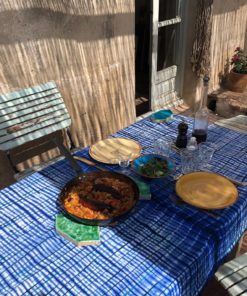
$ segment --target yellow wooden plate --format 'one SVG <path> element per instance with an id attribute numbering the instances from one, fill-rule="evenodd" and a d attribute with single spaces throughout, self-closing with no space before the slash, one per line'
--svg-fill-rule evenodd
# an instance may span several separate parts
<path id="1" fill-rule="evenodd" d="M 187 203 L 199 208 L 208 209 L 219 209 L 227 207 L 233 204 L 237 200 L 238 196 L 238 192 L 235 186 L 229 180 L 224 177 L 214 173 L 204 172 L 195 172 L 182 176 L 176 183 L 176 191 L 177 195 Z"/>
<path id="2" fill-rule="evenodd" d="M 124 138 L 110 138 L 103 140 L 99 141 L 90 147 L 89 153 L 92 158 L 100 162 L 108 164 L 118 164 L 118 161 L 119 155 L 128 155 L 132 154 L 131 155 L 130 161 L 140 156 L 141 152 L 141 147 L 139 143 L 133 140 Z"/>

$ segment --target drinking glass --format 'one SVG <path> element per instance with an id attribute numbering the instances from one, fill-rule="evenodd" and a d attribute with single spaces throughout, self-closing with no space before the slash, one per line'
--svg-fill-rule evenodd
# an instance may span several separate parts
<path id="1" fill-rule="evenodd" d="M 199 166 L 198 155 L 197 151 L 190 151 L 186 149 L 182 149 L 180 153 L 181 163 L 181 170 L 183 174 L 185 174 L 199 170 Z"/>
<path id="2" fill-rule="evenodd" d="M 210 169 L 212 166 L 209 164 L 212 159 L 213 156 L 217 148 L 217 145 L 213 143 L 206 142 L 204 143 L 199 144 L 199 153 L 200 165 L 200 169 Z"/>
<path id="3" fill-rule="evenodd" d="M 155 154 L 163 155 L 164 156 L 168 158 L 170 155 L 172 142 L 170 140 L 164 139 L 158 139 L 154 144 L 154 148 Z"/>

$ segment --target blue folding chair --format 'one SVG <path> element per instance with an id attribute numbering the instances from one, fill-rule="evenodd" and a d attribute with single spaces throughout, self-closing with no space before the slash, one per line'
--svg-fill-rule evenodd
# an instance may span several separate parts
<path id="1" fill-rule="evenodd" d="M 80 173 L 81 169 L 71 155 L 68 149 L 63 145 L 62 129 L 68 129 L 71 124 L 71 120 L 69 114 L 62 97 L 54 82 L 47 83 L 6 94 L 0 96 L 0 150 L 6 152 L 9 160 L 15 172 L 17 172 L 16 165 L 21 162 L 36 155 L 37 151 L 41 151 L 43 146 L 49 149 L 58 147 L 60 151 L 70 162 L 77 173 Z M 34 140 L 38 141 L 38 148 L 31 147 Z M 17 179 L 21 174 L 16 174 Z M 22 149 L 22 153 L 18 152 Z"/>

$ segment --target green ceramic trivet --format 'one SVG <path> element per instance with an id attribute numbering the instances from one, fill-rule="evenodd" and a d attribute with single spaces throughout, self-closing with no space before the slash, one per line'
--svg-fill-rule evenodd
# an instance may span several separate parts
<path id="1" fill-rule="evenodd" d="M 58 234 L 59 234 L 77 246 L 81 246 L 94 245 L 100 244 L 100 241 L 99 226 L 93 226 L 81 224 L 73 221 L 68 218 L 62 214 L 57 214 L 56 217 L 56 230 Z"/>

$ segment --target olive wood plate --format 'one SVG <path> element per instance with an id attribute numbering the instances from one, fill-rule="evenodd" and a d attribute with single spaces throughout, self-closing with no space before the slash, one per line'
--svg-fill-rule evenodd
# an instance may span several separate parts
<path id="1" fill-rule="evenodd" d="M 131 161 L 136 158 L 140 156 L 142 147 L 139 143 L 133 140 L 124 138 L 109 138 L 97 142 L 90 147 L 89 153 L 92 158 L 100 162 L 107 164 L 118 164 L 118 161 L 119 155 L 131 155 L 130 160 Z"/>
<path id="2" fill-rule="evenodd" d="M 194 172 L 182 176 L 176 183 L 176 192 L 179 197 L 185 202 L 191 205 L 199 208 L 208 209 L 220 209 L 225 208 L 235 203 L 238 197 L 238 193 L 237 189 L 234 184 L 224 177 L 220 175 L 214 173 L 204 172 Z"/>

